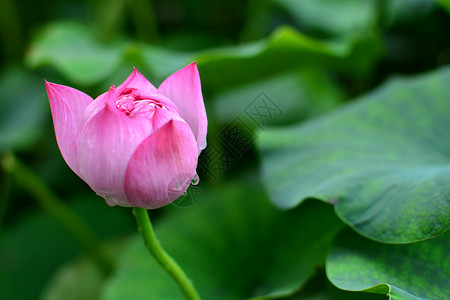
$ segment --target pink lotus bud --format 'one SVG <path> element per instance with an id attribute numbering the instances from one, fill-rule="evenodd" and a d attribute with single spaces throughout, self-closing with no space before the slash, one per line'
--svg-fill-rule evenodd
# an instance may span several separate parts
<path id="1" fill-rule="evenodd" d="M 94 100 L 87 95 L 75 89 L 66 86 L 45 82 L 51 108 L 57 141 L 63 157 L 71 169 L 111 206 L 115 205 L 147 208 L 151 209 L 161 207 L 170 203 L 182 195 L 193 180 L 198 180 L 196 169 L 199 154 L 206 146 L 207 119 L 201 91 L 200 79 L 196 64 L 192 63 L 168 77 L 157 90 L 143 75 L 136 70 L 118 87 L 111 86 L 110 90 Z"/>

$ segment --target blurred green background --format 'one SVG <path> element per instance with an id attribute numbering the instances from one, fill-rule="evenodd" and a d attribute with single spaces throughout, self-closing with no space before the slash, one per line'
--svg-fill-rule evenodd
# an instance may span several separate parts
<path id="1" fill-rule="evenodd" d="M 44 79 L 76 88 L 95 98 L 113 84 L 118 85 L 130 74 L 134 66 L 157 87 L 171 73 L 197 60 L 208 118 L 208 148 L 200 155 L 199 165 L 200 185 L 190 188 L 187 195 L 172 205 L 150 213 L 163 243 L 192 277 L 204 299 L 241 299 L 255 297 L 302 299 L 350 299 L 383 298 L 383 295 L 342 291 L 331 285 L 325 274 L 325 260 L 334 236 L 347 225 L 334 214 L 332 206 L 312 199 L 289 211 L 281 211 L 271 204 L 260 176 L 260 153 L 257 147 L 260 138 L 269 128 L 300 124 L 323 116 L 382 85 L 393 76 L 422 74 L 450 64 L 450 2 L 445 0 L 335 0 L 269 0 L 225 1 L 135 0 L 59 1 L 1 0 L 0 5 L 0 152 L 3 168 L 0 178 L 0 299 L 177 299 L 182 298 L 170 279 L 165 277 L 147 254 L 136 233 L 136 226 L 130 209 L 109 206 L 66 166 L 56 143 L 49 106 L 44 87 Z M 116 268 L 107 276 L 98 270 L 77 241 L 46 208 L 39 204 L 33 191 L 7 171 L 12 154 L 21 161 L 52 189 L 57 196 L 86 222 L 106 245 L 115 258 Z M 425 298 L 417 288 L 411 294 Z M 387 294 L 381 287 L 377 292 Z"/>

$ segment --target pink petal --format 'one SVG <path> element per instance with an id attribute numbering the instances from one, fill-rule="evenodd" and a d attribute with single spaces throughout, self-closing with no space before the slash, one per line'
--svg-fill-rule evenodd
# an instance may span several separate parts
<path id="1" fill-rule="evenodd" d="M 76 136 L 79 129 L 83 113 L 87 106 L 94 101 L 93 99 L 87 95 L 75 89 L 65 86 L 47 82 L 45 84 L 51 108 L 57 142 L 63 157 L 69 166 L 77 175 L 81 177 L 77 160 L 77 155 Z"/>
<path id="2" fill-rule="evenodd" d="M 158 89 L 158 93 L 159 93 L 168 98 L 178 107 L 181 117 L 188 123 L 192 130 L 196 139 L 198 146 L 198 153 L 206 147 L 207 120 L 205 108 L 202 95 L 199 73 L 195 62 L 174 73 L 165 80 Z"/>
<path id="3" fill-rule="evenodd" d="M 118 94 L 122 93 L 125 88 L 135 88 L 135 89 L 143 91 L 144 93 L 151 94 L 156 93 L 157 90 L 135 67 L 133 71 L 130 75 L 122 84 L 117 87 Z"/>
<path id="4" fill-rule="evenodd" d="M 129 162 L 125 178 L 125 191 L 128 199 L 131 206 L 140 207 L 151 209 L 161 207 L 174 201 L 185 192 L 196 173 L 197 159 L 197 144 L 190 128 L 184 121 L 171 120 L 141 143 L 133 155 Z"/>
<path id="5" fill-rule="evenodd" d="M 125 173 L 129 159 L 143 140 L 153 132 L 154 121 L 149 118 L 130 118 L 123 113 L 119 111 L 109 103 L 108 98 L 104 102 L 104 107 L 100 111 L 93 115 L 81 129 L 77 140 L 79 169 L 84 179 L 96 193 L 104 198 L 109 205 L 116 205 L 129 206 L 124 189 L 124 183 Z M 109 93 L 112 98 L 116 93 Z"/>
<path id="6" fill-rule="evenodd" d="M 108 103 L 113 107 L 115 104 L 116 99 L 118 94 L 117 91 L 114 87 L 114 85 L 111 85 L 110 89 L 106 92 L 100 95 L 92 102 L 87 106 L 83 113 L 81 122 L 82 124 L 86 124 L 90 119 L 104 109 L 106 104 Z"/>

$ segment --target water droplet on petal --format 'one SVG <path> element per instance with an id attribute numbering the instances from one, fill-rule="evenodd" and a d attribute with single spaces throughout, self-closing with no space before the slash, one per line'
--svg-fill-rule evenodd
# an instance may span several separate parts
<path id="1" fill-rule="evenodd" d="M 118 204 L 120 202 L 117 199 L 111 196 L 103 196 L 103 197 L 109 206 L 114 206 Z"/>
<path id="2" fill-rule="evenodd" d="M 206 148 L 207 144 L 206 140 L 204 141 L 202 141 L 199 146 L 200 150 L 202 150 Z"/>
<path id="3" fill-rule="evenodd" d="M 192 186 L 193 185 L 197 185 L 198 184 L 200 180 L 198 174 L 195 174 L 191 181 Z"/>
<path id="4" fill-rule="evenodd" d="M 169 182 L 168 187 L 169 196 L 172 197 L 180 197 L 185 194 L 190 182 L 190 176 L 185 173 L 180 173 L 182 174 L 178 174 Z"/>

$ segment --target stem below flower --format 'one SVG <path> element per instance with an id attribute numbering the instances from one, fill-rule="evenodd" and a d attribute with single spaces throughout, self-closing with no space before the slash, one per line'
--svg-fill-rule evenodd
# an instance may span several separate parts
<path id="1" fill-rule="evenodd" d="M 102 272 L 107 276 L 112 270 L 114 265 L 111 255 L 88 225 L 81 219 L 53 193 L 53 191 L 30 169 L 11 154 L 1 158 L 0 165 L 6 172 L 11 174 L 16 181 L 29 191 L 40 204 L 69 231 L 72 235 L 82 246 L 92 258 Z"/>
<path id="2" fill-rule="evenodd" d="M 188 300 L 198 300 L 201 298 L 190 280 L 178 264 L 167 253 L 158 242 L 149 217 L 147 209 L 134 207 L 133 212 L 136 218 L 138 225 L 146 246 L 159 264 L 171 275 L 185 295 Z"/>

